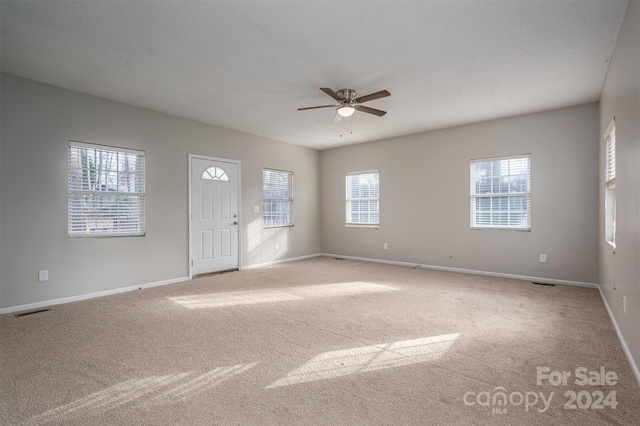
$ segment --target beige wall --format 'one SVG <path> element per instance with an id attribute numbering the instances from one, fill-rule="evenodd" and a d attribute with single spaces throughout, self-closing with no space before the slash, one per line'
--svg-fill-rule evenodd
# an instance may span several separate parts
<path id="1" fill-rule="evenodd" d="M 598 105 L 590 104 L 369 143 L 323 151 L 320 158 L 321 186 L 322 250 L 326 253 L 543 278 L 591 283 L 597 283 L 598 169 Z M 469 164 L 471 159 L 510 155 L 530 153 L 532 166 L 532 228 L 529 232 L 470 229 Z M 345 228 L 345 176 L 349 171 L 380 170 L 380 229 Z M 539 263 L 539 254 L 547 254 L 548 263 Z M 389 248 L 383 249 L 385 241 Z"/>
<path id="2" fill-rule="evenodd" d="M 616 124 L 616 172 L 617 226 L 615 254 L 612 246 L 605 241 L 604 226 L 604 140 L 600 142 L 600 213 L 598 241 L 599 245 L 600 284 L 616 322 L 636 363 L 636 373 L 640 359 L 640 1 L 630 1 L 607 75 L 600 104 L 600 134 L 601 140 L 613 116 Z M 627 314 L 623 310 L 623 299 L 626 295 L 627 301 Z"/>
<path id="3" fill-rule="evenodd" d="M 319 187 L 319 155 L 317 151 L 249 135 L 61 89 L 8 75 L 2 75 L 1 184 L 1 241 L 0 308 L 4 308 L 180 278 L 188 275 L 188 153 L 240 160 L 242 169 L 242 266 L 320 253 Z M 68 139 L 143 150 L 146 154 L 146 237 L 71 240 L 67 239 L 67 151 Z M 260 225 L 261 213 L 254 213 L 253 206 L 262 206 L 262 167 L 294 171 L 295 183 L 295 228 L 264 231 Z M 37 283 L 37 270 L 49 269 L 50 281 Z M 280 243 L 278 252 L 273 251 L 275 241 Z"/>

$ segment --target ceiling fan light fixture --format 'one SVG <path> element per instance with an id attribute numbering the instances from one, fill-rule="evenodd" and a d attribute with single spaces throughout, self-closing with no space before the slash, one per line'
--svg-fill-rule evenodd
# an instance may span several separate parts
<path id="1" fill-rule="evenodd" d="M 355 112 L 355 108 L 349 105 L 345 105 L 340 107 L 337 109 L 338 114 L 342 116 L 343 117 L 347 117 L 351 116 Z"/>

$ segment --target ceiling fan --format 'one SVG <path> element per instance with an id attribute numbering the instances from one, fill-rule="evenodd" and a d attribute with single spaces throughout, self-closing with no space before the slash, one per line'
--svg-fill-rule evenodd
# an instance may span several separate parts
<path id="1" fill-rule="evenodd" d="M 384 116 L 387 112 L 361 105 L 362 103 L 377 99 L 384 97 L 390 96 L 390 91 L 384 90 L 356 98 L 356 91 L 351 89 L 341 89 L 336 92 L 329 88 L 319 88 L 338 102 L 338 104 L 317 106 L 311 107 L 298 108 L 299 111 L 312 109 L 325 108 L 336 108 L 336 115 L 334 121 L 338 121 L 343 117 L 350 117 L 355 111 L 359 111 L 379 116 Z"/>

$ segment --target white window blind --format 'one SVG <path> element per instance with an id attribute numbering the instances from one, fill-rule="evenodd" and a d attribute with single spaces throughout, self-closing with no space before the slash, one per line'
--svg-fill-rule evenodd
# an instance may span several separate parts
<path id="1" fill-rule="evenodd" d="M 530 154 L 516 156 L 474 160 L 470 163 L 471 220 L 471 227 L 480 229 L 484 228 L 530 230 L 531 226 L 530 177 Z"/>
<path id="2" fill-rule="evenodd" d="M 379 171 L 369 171 L 367 172 L 359 172 L 349 173 L 346 177 L 346 225 L 379 225 Z"/>
<path id="3" fill-rule="evenodd" d="M 615 123 L 613 119 L 609 126 L 605 135 L 605 157 L 606 183 L 607 187 L 615 187 L 616 171 L 616 148 L 615 127 Z"/>
<path id="4" fill-rule="evenodd" d="M 120 236 L 145 235 L 145 185 L 144 181 L 145 153 L 140 151 L 70 141 L 68 151 L 68 233 L 70 237 Z"/>
<path id="5" fill-rule="evenodd" d="M 605 143 L 605 180 L 606 184 L 605 199 L 605 237 L 608 242 L 615 247 L 616 243 L 616 179 L 616 147 L 615 120 L 613 118 L 604 135 Z"/>
<path id="6" fill-rule="evenodd" d="M 292 189 L 293 181 L 293 173 L 291 172 L 263 169 L 263 227 L 272 227 L 293 226 L 293 193 Z"/>

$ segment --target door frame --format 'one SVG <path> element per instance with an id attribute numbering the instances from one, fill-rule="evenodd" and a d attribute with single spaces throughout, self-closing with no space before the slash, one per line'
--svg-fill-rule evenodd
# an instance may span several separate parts
<path id="1" fill-rule="evenodd" d="M 238 270 L 241 270 L 242 260 L 242 209 L 241 186 L 241 160 L 229 159 L 189 153 L 188 156 L 188 239 L 188 275 L 189 279 L 193 279 L 193 268 L 192 237 L 192 184 L 191 180 L 192 176 L 192 159 L 196 158 L 198 159 L 235 164 L 237 167 L 238 174 L 237 179 L 238 225 Z"/>

